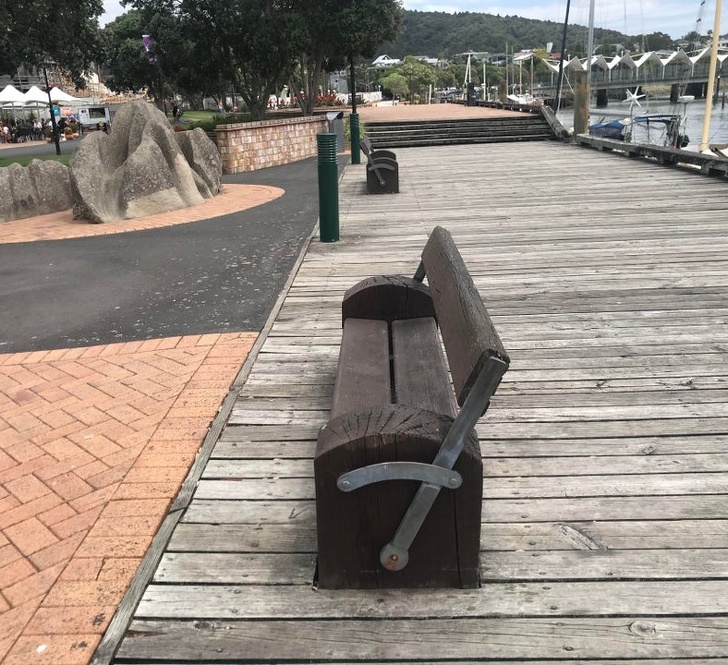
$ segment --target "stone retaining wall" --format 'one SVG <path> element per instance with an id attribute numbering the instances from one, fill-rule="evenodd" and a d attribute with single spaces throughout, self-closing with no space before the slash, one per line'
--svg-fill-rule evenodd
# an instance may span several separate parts
<path id="1" fill-rule="evenodd" d="M 223 162 L 223 172 L 227 174 L 246 172 L 286 164 L 317 155 L 317 134 L 328 131 L 328 124 L 325 116 L 316 116 L 224 125 L 217 125 L 216 130 L 216 140 Z"/>

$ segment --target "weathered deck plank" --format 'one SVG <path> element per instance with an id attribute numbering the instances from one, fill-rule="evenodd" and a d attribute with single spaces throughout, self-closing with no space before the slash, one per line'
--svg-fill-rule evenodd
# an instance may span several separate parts
<path id="1" fill-rule="evenodd" d="M 242 390 L 232 414 L 117 655 L 117 663 L 211 664 L 224 662 L 401 663 L 529 662 L 533 665 L 591 662 L 596 665 L 728 665 L 728 265 L 726 183 L 685 172 L 560 145 L 536 143 L 400 150 L 401 194 L 384 198 L 362 195 L 363 169 L 349 166 L 340 186 L 341 242 L 331 244 L 312 243 Z M 322 592 L 313 590 L 316 544 L 312 462 L 318 428 L 327 421 L 341 335 L 340 304 L 345 289 L 374 274 L 412 274 L 429 231 L 438 223 L 452 232 L 513 362 L 478 431 L 485 463 L 481 551 L 483 589 L 467 591 Z"/>

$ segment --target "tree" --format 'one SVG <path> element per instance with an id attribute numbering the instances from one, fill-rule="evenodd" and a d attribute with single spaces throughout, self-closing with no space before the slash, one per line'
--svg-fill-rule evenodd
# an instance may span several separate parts
<path id="1" fill-rule="evenodd" d="M 382 43 L 395 38 L 398 33 L 403 11 L 399 0 L 297 0 L 289 27 L 292 44 L 298 57 L 292 62 L 288 72 L 292 90 L 304 91 L 304 95 L 299 95 L 299 103 L 304 113 L 310 115 L 313 111 L 318 86 L 323 71 L 333 71 L 341 69 L 358 57 L 371 57 Z"/>
<path id="2" fill-rule="evenodd" d="M 69 73 L 78 87 L 85 87 L 83 75 L 98 58 L 101 53 L 101 42 L 97 19 L 103 12 L 102 0 L 76 0 L 67 3 L 48 0 L 0 0 L 0 73 L 13 74 L 21 64 L 40 69 L 51 64 Z"/>
<path id="3" fill-rule="evenodd" d="M 409 89 L 407 79 L 401 74 L 395 71 L 393 71 L 384 76 L 380 79 L 380 83 L 385 89 L 390 91 L 395 98 L 402 97 L 406 97 L 409 93 Z"/>
<path id="4" fill-rule="evenodd" d="M 117 91 L 127 90 L 136 91 L 148 89 L 162 109 L 164 100 L 162 62 L 167 60 L 167 42 L 159 39 L 159 33 L 163 14 L 157 14 L 154 20 L 155 24 L 150 25 L 142 11 L 130 10 L 116 19 L 105 27 L 103 33 L 105 49 L 104 63 L 107 71 L 106 86 Z M 142 34 L 154 34 L 152 46 L 149 54 L 145 53 L 142 41 Z"/>
<path id="5" fill-rule="evenodd" d="M 104 28 L 106 84 L 109 88 L 119 91 L 127 90 L 138 91 L 147 89 L 161 110 L 165 110 L 165 100 L 176 94 L 181 94 L 195 107 L 200 107 L 205 96 L 218 97 L 231 87 L 231 80 L 222 78 L 221 71 L 216 62 L 209 57 L 209 48 L 199 40 L 189 39 L 182 23 L 177 16 L 170 13 L 131 9 Z M 151 43 L 149 52 L 145 52 L 141 39 L 144 34 L 150 35 Z"/>
<path id="6" fill-rule="evenodd" d="M 204 93 L 213 90 L 224 99 L 226 89 L 230 87 L 240 95 L 253 117 L 260 118 L 265 115 L 269 94 L 274 92 L 291 58 L 291 47 L 289 38 L 292 6 L 293 0 L 207 0 L 203 3 L 196 0 L 129 0 L 130 4 L 151 21 L 164 19 L 156 26 L 166 34 L 156 34 L 152 27 L 144 30 L 154 38 L 162 55 L 161 68 L 167 79 L 189 95 L 193 93 L 195 88 Z"/>
<path id="7" fill-rule="evenodd" d="M 414 95 L 417 94 L 422 97 L 425 89 L 437 82 L 437 77 L 434 67 L 426 63 L 418 61 L 414 56 L 407 56 L 404 63 L 395 68 L 395 72 L 405 78 L 408 82 L 408 86 L 410 99 L 411 104 L 414 100 Z"/>

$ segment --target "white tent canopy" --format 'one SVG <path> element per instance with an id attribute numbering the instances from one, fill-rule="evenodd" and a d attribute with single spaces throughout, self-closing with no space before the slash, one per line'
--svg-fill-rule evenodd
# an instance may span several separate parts
<path id="1" fill-rule="evenodd" d="M 7 85 L 0 93 L 0 106 L 17 106 L 21 107 L 25 105 L 26 100 L 24 94 L 11 85 Z"/>
<path id="2" fill-rule="evenodd" d="M 72 96 L 66 93 L 57 87 L 53 87 L 50 91 L 50 95 L 53 102 L 70 104 L 77 103 L 83 103 L 86 101 Z"/>
<path id="3" fill-rule="evenodd" d="M 49 102 L 47 93 L 46 93 L 41 90 L 36 86 L 32 86 L 24 95 L 26 105 L 47 105 Z"/>

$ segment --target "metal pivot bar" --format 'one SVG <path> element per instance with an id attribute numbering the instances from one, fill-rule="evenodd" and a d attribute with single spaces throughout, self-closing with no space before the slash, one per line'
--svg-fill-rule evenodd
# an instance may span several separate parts
<path id="1" fill-rule="evenodd" d="M 470 391 L 458 415 L 445 438 L 432 464 L 447 469 L 452 469 L 464 446 L 467 437 L 487 408 L 490 399 L 495 392 L 508 366 L 505 362 L 495 357 L 490 357 Z M 383 567 L 391 571 L 401 570 L 407 565 L 409 557 L 409 549 L 431 509 L 442 487 L 428 482 L 423 482 L 408 509 L 391 541 L 380 550 L 380 561 Z"/>
<path id="2" fill-rule="evenodd" d="M 416 281 L 422 283 L 426 275 L 426 269 L 423 261 L 420 261 L 419 265 L 417 269 L 413 278 Z"/>
<path id="3" fill-rule="evenodd" d="M 382 170 L 388 170 L 394 172 L 396 169 L 394 163 L 387 161 L 383 161 L 387 158 L 380 158 L 372 162 L 367 168 L 374 173 L 377 178 L 379 185 L 383 187 L 386 185 L 386 181 L 380 172 Z"/>
<path id="4" fill-rule="evenodd" d="M 344 492 L 350 492 L 368 485 L 389 480 L 415 480 L 453 489 L 460 487 L 462 483 L 462 477 L 458 472 L 429 464 L 413 462 L 401 462 L 397 461 L 374 464 L 353 470 L 341 475 L 337 481 L 337 487 Z"/>

